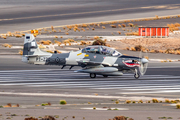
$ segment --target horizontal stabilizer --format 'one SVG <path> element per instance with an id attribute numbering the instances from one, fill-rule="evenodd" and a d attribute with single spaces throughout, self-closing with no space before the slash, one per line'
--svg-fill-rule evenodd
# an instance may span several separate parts
<path id="1" fill-rule="evenodd" d="M 25 55 L 25 57 L 41 57 L 46 56 L 48 55 Z"/>

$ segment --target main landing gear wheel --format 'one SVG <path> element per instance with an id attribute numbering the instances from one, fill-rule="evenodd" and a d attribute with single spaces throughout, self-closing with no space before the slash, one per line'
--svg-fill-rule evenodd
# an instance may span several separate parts
<path id="1" fill-rule="evenodd" d="M 90 73 L 90 77 L 92 78 L 96 78 L 96 74 L 94 73 Z"/>
<path id="2" fill-rule="evenodd" d="M 107 78 L 109 76 L 107 75 L 103 75 L 103 77 Z"/>

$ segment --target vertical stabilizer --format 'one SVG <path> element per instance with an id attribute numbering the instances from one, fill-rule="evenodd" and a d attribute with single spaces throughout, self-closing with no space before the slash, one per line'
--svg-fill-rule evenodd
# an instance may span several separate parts
<path id="1" fill-rule="evenodd" d="M 33 34 L 26 34 L 25 36 L 24 43 L 23 54 L 22 61 L 24 62 L 28 62 L 28 61 L 30 57 L 41 56 L 48 56 L 53 54 L 49 53 L 48 53 L 40 50 L 36 42 L 35 38 Z"/>
<path id="2" fill-rule="evenodd" d="M 24 43 L 23 56 L 28 55 L 33 55 L 37 49 L 38 48 L 34 35 L 30 34 L 26 34 L 25 36 Z"/>

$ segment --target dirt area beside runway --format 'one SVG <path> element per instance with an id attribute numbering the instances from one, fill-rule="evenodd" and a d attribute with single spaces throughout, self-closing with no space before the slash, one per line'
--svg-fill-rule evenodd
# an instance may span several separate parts
<path id="1" fill-rule="evenodd" d="M 125 39 L 120 41 L 124 44 L 124 48 L 125 46 L 130 48 L 132 47 L 136 47 L 134 46 L 140 45 L 151 50 L 153 49 L 156 50 L 163 50 L 172 49 L 176 49 L 180 48 L 180 38 L 140 38 L 136 39 Z M 114 46 L 113 44 L 112 46 Z"/>
<path id="2" fill-rule="evenodd" d="M 107 40 L 107 43 L 112 47 L 120 51 L 125 50 L 125 52 L 129 52 L 129 50 L 134 51 L 135 46 L 140 45 L 144 48 L 148 49 L 149 53 L 163 53 L 179 55 L 180 53 L 180 48 L 179 50 L 180 42 L 180 34 L 176 34 L 170 33 L 170 34 L 169 38 L 140 38 L 140 36 L 130 36 L 126 34 L 129 33 L 138 33 L 138 26 L 167 26 L 167 24 L 176 23 L 180 20 L 180 17 L 171 17 L 173 18 L 166 19 L 162 18 L 157 20 L 150 20 L 146 21 L 146 19 L 144 20 L 129 20 L 122 22 L 117 22 L 113 21 L 109 23 L 103 23 L 103 22 L 98 24 L 96 23 L 79 25 L 71 26 L 59 27 L 55 27 L 51 26 L 50 28 L 44 29 L 39 30 L 40 34 L 36 37 L 37 42 L 40 43 L 40 41 L 47 41 L 47 40 L 51 41 L 52 45 L 56 44 L 57 45 L 52 48 L 54 49 L 48 49 L 51 48 L 50 46 L 45 46 L 47 48 L 45 51 L 51 50 L 52 53 L 55 50 L 57 50 L 61 52 L 61 53 L 68 52 L 72 50 L 77 51 L 79 47 L 80 48 L 84 48 L 86 46 L 91 45 L 97 35 L 100 39 L 105 40 Z M 1 53 L 0 54 L 14 54 L 18 55 L 20 50 L 21 52 L 23 48 L 24 38 L 23 36 L 19 37 L 11 36 L 13 37 L 6 37 L 6 39 L 2 38 L 5 36 L 1 36 L 0 41 L 0 49 Z M 68 39 L 72 39 L 75 41 L 69 45 L 69 43 L 64 44 L 64 41 Z M 1 46 L 5 43 L 9 44 L 13 46 L 10 48 Z M 86 43 L 90 41 L 91 43 L 89 44 L 81 45 L 81 41 L 86 42 Z M 59 47 L 56 42 L 61 43 Z M 8 33 L 12 35 L 15 33 Z M 76 46 L 72 44 L 77 43 Z M 16 36 L 19 33 L 17 32 Z M 43 49 L 45 47 L 43 46 L 42 46 Z M 131 55 L 131 52 L 130 54 L 127 55 Z"/>

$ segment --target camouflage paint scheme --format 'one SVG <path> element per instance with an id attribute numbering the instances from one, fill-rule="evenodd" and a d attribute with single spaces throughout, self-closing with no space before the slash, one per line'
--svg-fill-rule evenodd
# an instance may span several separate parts
<path id="1" fill-rule="evenodd" d="M 59 54 L 55 53 L 53 54 L 45 52 L 40 50 L 33 35 L 31 34 L 26 34 L 25 37 L 24 43 L 24 47 L 22 61 L 28 63 L 28 64 L 45 65 L 60 65 L 64 66 L 62 68 L 65 66 L 71 66 L 70 70 L 73 66 L 81 66 L 83 69 L 75 71 L 75 72 L 79 72 L 90 73 L 90 77 L 92 78 L 96 77 L 96 74 L 103 75 L 104 77 L 111 76 L 118 76 L 123 75 L 123 72 L 128 72 L 126 71 L 135 72 L 135 75 L 137 75 L 138 79 L 141 73 L 138 68 L 141 66 L 137 61 L 142 61 L 142 58 L 145 63 L 148 63 L 148 60 L 144 58 L 135 57 L 131 56 L 125 56 L 115 50 L 108 47 L 102 46 L 89 46 L 81 50 L 75 52 L 63 53 Z M 105 52 L 103 51 L 106 50 Z"/>

